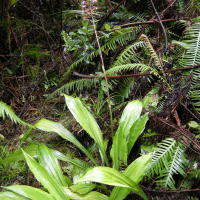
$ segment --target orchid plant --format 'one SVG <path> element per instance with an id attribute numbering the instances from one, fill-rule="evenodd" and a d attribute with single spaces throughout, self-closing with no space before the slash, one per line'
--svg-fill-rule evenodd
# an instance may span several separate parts
<path id="1" fill-rule="evenodd" d="M 103 138 L 103 134 L 93 116 L 82 103 L 79 99 L 63 94 L 65 98 L 68 108 L 74 117 L 85 130 L 94 140 L 98 147 L 101 161 L 94 158 L 89 152 L 62 124 L 45 119 L 39 120 L 33 127 L 42 131 L 55 132 L 68 141 L 72 143 L 84 153 L 90 160 L 86 163 L 78 159 L 73 159 L 57 151 L 50 149 L 42 143 L 42 145 L 32 144 L 18 151 L 2 160 L 0 164 L 6 164 L 14 161 L 25 160 L 38 181 L 45 187 L 45 190 L 40 189 L 29 186 L 17 185 L 3 187 L 10 191 L 0 192 L 0 199 L 53 199 L 103 199 L 120 200 L 126 197 L 132 191 L 147 200 L 146 196 L 138 184 L 143 178 L 149 168 L 152 156 L 151 153 L 142 156 L 135 160 L 124 170 L 119 170 L 122 164 L 127 165 L 127 160 L 133 146 L 139 136 L 144 130 L 148 117 L 148 113 L 141 115 L 143 107 L 143 101 L 137 100 L 128 103 L 123 112 L 120 120 L 118 129 L 115 135 L 111 150 L 107 149 L 108 140 Z M 63 160 L 72 165 L 74 173 L 71 178 L 64 176 L 58 160 Z M 23 136 L 21 142 L 28 138 L 33 128 L 31 127 Z M 115 186 L 112 190 L 108 189 L 105 185 Z M 96 188 L 100 188 L 102 192 L 92 191 Z M 110 156 L 112 160 L 108 159 L 108 152 L 110 152 Z"/>

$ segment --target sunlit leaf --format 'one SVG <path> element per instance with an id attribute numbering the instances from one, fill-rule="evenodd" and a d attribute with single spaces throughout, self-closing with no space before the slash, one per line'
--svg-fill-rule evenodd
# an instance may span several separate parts
<path id="1" fill-rule="evenodd" d="M 70 163 L 71 163 L 71 164 L 83 169 L 84 171 L 86 168 L 86 167 L 84 163 L 80 163 L 82 162 L 76 158 L 77 159 L 72 159 L 67 156 L 66 156 L 62 153 L 58 151 L 54 150 L 56 151 L 52 150 L 54 155 L 55 155 L 57 159 L 64 161 L 66 161 Z"/>
<path id="2" fill-rule="evenodd" d="M 148 113 L 145 113 L 145 114 L 135 121 L 133 125 L 130 130 L 130 133 L 128 139 L 128 154 L 129 154 L 137 139 L 143 131 L 145 129 L 146 123 L 148 120 Z"/>
<path id="3" fill-rule="evenodd" d="M 39 182 L 43 185 L 56 200 L 69 200 L 68 196 L 66 194 L 60 184 L 58 184 L 54 178 L 38 163 L 37 163 L 35 159 L 22 150 L 24 154 L 24 156 L 30 169 Z"/>
<path id="4" fill-rule="evenodd" d="M 124 172 L 123 175 L 125 175 L 135 182 L 137 184 L 141 181 L 149 168 L 152 156 L 152 154 L 148 154 L 140 157 L 131 163 L 128 167 Z M 125 198 L 131 191 L 131 189 L 127 188 L 115 187 L 112 192 L 110 196 L 109 200 L 120 200 Z"/>
<path id="5" fill-rule="evenodd" d="M 62 137 L 67 140 L 71 142 L 81 150 L 84 154 L 88 156 L 95 165 L 97 165 L 96 161 L 83 145 L 66 129 L 60 123 L 51 121 L 46 119 L 42 119 L 38 121 L 34 126 L 39 129 L 45 131 L 51 132 L 55 132 Z"/>
<path id="6" fill-rule="evenodd" d="M 12 199 L 17 200 L 30 200 L 30 199 L 17 194 L 9 191 L 5 192 L 0 192 L 0 200 L 14 200 Z"/>
<path id="7" fill-rule="evenodd" d="M 56 180 L 60 185 L 64 186 L 68 186 L 67 182 L 64 176 L 63 177 L 63 173 L 59 163 L 52 151 L 52 150 L 48 148 L 43 144 L 38 147 L 38 158 L 40 165 L 46 169 Z"/>
<path id="8" fill-rule="evenodd" d="M 129 188 L 129 189 L 143 198 L 147 200 L 147 198 L 146 196 L 140 187 L 133 181 L 128 177 L 122 174 L 118 171 L 112 168 L 106 167 L 95 167 L 85 172 L 87 173 L 76 182 L 83 182 L 88 181 L 97 182 L 109 185 L 122 187 Z"/>
<path id="9" fill-rule="evenodd" d="M 69 188 L 65 187 L 63 187 L 63 188 L 66 193 L 70 198 L 70 199 L 77 200 L 109 200 L 109 197 L 105 195 L 95 191 L 90 192 L 84 195 L 80 195 L 76 193 L 73 193 Z"/>
<path id="10" fill-rule="evenodd" d="M 68 108 L 77 121 L 93 139 L 94 139 L 98 146 L 100 150 L 107 165 L 107 166 L 109 165 L 108 162 L 107 156 L 105 150 L 102 133 L 97 123 L 94 118 L 91 114 L 83 105 L 80 100 L 69 96 L 64 94 L 64 95 Z"/>
<path id="11" fill-rule="evenodd" d="M 49 193 L 45 192 L 44 191 L 37 188 L 31 187 L 32 186 L 18 185 L 12 185 L 14 186 L 3 187 L 14 192 L 25 197 L 35 200 L 54 200 L 54 198 Z"/>
<path id="12" fill-rule="evenodd" d="M 142 109 L 142 102 L 138 100 L 134 100 L 134 101 L 128 103 L 128 104 L 125 108 L 122 114 L 122 116 L 120 120 L 119 127 L 115 135 L 111 151 L 110 155 L 111 155 L 113 162 L 113 168 L 114 168 L 118 170 L 120 165 L 120 160 L 124 160 L 123 161 L 126 166 L 127 162 L 128 151 L 127 142 L 128 144 L 127 139 L 130 132 L 130 130 L 133 124 L 140 116 Z"/>
<path id="13" fill-rule="evenodd" d="M 1 164 L 5 164 L 17 161 L 23 160 L 25 159 L 23 154 L 21 150 L 17 150 L 16 152 L 10 155 L 5 158 L 0 162 Z M 26 147 L 22 149 L 24 150 L 24 151 L 31 156 L 35 156 L 37 155 L 37 151 L 38 145 L 36 144 L 31 144 Z"/>
<path id="14" fill-rule="evenodd" d="M 73 192 L 83 195 L 81 194 L 86 194 L 92 190 L 96 187 L 96 184 L 88 183 L 84 183 L 82 184 L 78 184 L 70 186 L 70 188 Z"/>

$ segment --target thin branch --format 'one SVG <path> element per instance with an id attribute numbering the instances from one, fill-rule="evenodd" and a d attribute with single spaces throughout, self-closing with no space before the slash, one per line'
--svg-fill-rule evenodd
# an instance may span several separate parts
<path id="1" fill-rule="evenodd" d="M 167 51 L 168 45 L 167 35 L 163 24 L 161 19 L 156 9 L 152 0 L 150 0 L 154 10 L 156 14 L 160 24 L 163 30 L 164 35 L 165 39 L 165 48 L 164 53 Z"/>
<path id="2" fill-rule="evenodd" d="M 110 76 L 106 76 L 107 79 L 124 78 L 128 77 L 143 76 L 154 75 L 154 73 L 138 73 L 140 74 L 136 74 L 120 75 Z M 200 64 L 197 65 L 191 66 L 190 66 L 177 69 L 167 70 L 163 72 L 165 73 L 169 73 L 171 72 L 185 70 L 190 69 L 198 67 L 200 67 Z M 77 72 L 75 72 L 74 70 L 73 75 L 76 76 L 83 78 L 104 78 L 105 80 L 105 76 L 100 77 L 100 76 L 87 75 L 81 74 Z M 162 74 L 162 71 L 159 71 L 156 73 L 161 74 Z"/>
<path id="3" fill-rule="evenodd" d="M 158 21 L 153 20 L 151 21 L 139 22 L 135 22 L 122 25 L 118 25 L 122 28 L 125 27 L 134 26 L 148 24 L 154 24 Z M 164 19 L 166 20 L 162 20 L 161 19 L 162 23 L 167 22 L 178 21 L 175 19 Z"/>

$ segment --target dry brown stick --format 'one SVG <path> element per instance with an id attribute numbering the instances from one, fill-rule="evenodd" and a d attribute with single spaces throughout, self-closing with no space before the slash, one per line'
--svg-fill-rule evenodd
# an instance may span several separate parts
<path id="1" fill-rule="evenodd" d="M 111 8 L 112 8 L 112 6 L 110 0 L 106 0 L 107 5 Z"/>
<path id="2" fill-rule="evenodd" d="M 122 25 L 119 25 L 121 28 L 130 26 L 134 26 L 148 24 L 153 24 L 157 22 L 158 23 L 157 21 L 152 20 L 152 21 L 138 22 L 130 23 Z M 167 22 L 178 21 L 175 19 L 164 19 L 166 20 L 162 20 L 161 19 L 162 23 Z"/>
<path id="3" fill-rule="evenodd" d="M 167 9 L 170 9 L 168 8 L 173 6 L 173 5 L 176 1 L 177 0 L 172 0 L 172 2 L 168 5 L 166 9 L 165 9 L 159 14 L 162 15 L 166 12 Z"/>
<path id="4" fill-rule="evenodd" d="M 130 77 L 141 76 L 156 75 L 153 73 L 138 73 L 140 74 L 136 74 L 120 75 L 110 76 L 106 76 L 107 79 L 121 78 Z M 74 70 L 73 75 L 76 76 L 84 78 L 92 78 L 90 79 L 97 78 L 105 78 L 104 76 L 100 77 L 101 76 L 87 75 L 81 74 L 77 72 L 75 72 Z M 163 72 L 165 73 L 169 73 L 171 72 L 185 70 L 190 69 L 198 67 L 200 67 L 200 64 L 197 65 L 191 66 L 190 66 L 177 69 L 167 70 Z M 162 74 L 162 71 L 159 71 L 156 73 L 161 74 Z"/>

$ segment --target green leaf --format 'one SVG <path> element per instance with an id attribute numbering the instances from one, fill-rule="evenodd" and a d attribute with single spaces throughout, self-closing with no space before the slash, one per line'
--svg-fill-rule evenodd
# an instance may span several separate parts
<path id="1" fill-rule="evenodd" d="M 88 183 L 84 183 L 82 184 L 78 184 L 71 186 L 70 185 L 70 189 L 74 192 L 82 195 L 83 194 L 87 194 L 88 193 L 96 187 L 96 184 Z"/>
<path id="2" fill-rule="evenodd" d="M 112 147 L 111 152 L 110 154 L 113 160 L 113 168 L 118 169 L 120 165 L 120 160 L 123 160 L 124 164 L 127 165 L 128 148 L 127 143 L 127 138 L 130 132 L 130 130 L 133 124 L 140 116 L 142 109 L 142 102 L 138 100 L 134 100 L 134 101 L 128 103 L 128 104 L 125 108 L 122 114 L 122 116 L 120 120 L 119 127 L 115 135 Z"/>
<path id="3" fill-rule="evenodd" d="M 84 19 L 86 20 L 82 21 L 82 24 L 86 29 L 88 25 L 88 20 Z"/>
<path id="4" fill-rule="evenodd" d="M 87 29 L 84 29 L 80 28 L 79 30 L 78 28 L 78 33 L 84 35 L 88 34 L 87 33 Z"/>
<path id="5" fill-rule="evenodd" d="M 35 159 L 22 150 L 25 158 L 30 169 L 39 182 L 43 185 L 56 200 L 69 200 L 68 196 L 66 194 L 60 184 L 58 184 L 54 178 L 38 163 L 37 163 Z"/>
<path id="6" fill-rule="evenodd" d="M 30 186 L 20 185 L 12 185 L 14 186 L 3 187 L 14 192 L 22 196 L 29 198 L 33 200 L 54 200 L 54 198 L 49 193 L 45 192 L 44 191 Z"/>
<path id="7" fill-rule="evenodd" d="M 110 29 L 110 25 L 109 24 L 105 24 L 105 29 L 108 30 Z"/>
<path id="8" fill-rule="evenodd" d="M 132 164 L 128 166 L 128 168 L 124 171 L 123 175 L 127 176 L 128 177 L 132 180 L 137 184 L 142 180 L 146 173 L 149 168 L 150 162 L 151 162 L 152 154 L 148 154 L 140 157 L 131 163 Z M 131 189 L 118 187 L 115 187 L 112 191 L 111 195 L 110 196 L 109 200 L 120 200 L 125 198 L 131 191 Z"/>
<path id="9" fill-rule="evenodd" d="M 145 114 L 135 121 L 132 127 L 131 127 L 129 136 L 128 141 L 128 154 L 129 154 L 137 139 L 138 138 L 145 128 L 146 123 L 148 120 L 148 113 L 145 113 Z"/>
<path id="10" fill-rule="evenodd" d="M 143 198 L 147 200 L 147 198 L 146 196 L 140 187 L 133 181 L 128 177 L 122 174 L 116 170 L 112 168 L 106 167 L 95 167 L 87 171 L 85 175 L 76 182 L 83 182 L 87 181 L 98 182 L 104 184 L 122 187 L 129 188 L 129 189 Z"/>
<path id="11" fill-rule="evenodd" d="M 91 114 L 83 105 L 80 100 L 69 96 L 64 94 L 64 95 L 66 102 L 67 105 L 70 111 L 75 118 L 88 134 L 94 139 L 98 146 L 100 150 L 107 165 L 107 166 L 109 165 L 108 162 L 107 156 L 105 150 L 102 133 L 97 123 L 94 118 Z"/>
<path id="12" fill-rule="evenodd" d="M 135 121 L 140 117 L 143 106 L 142 107 L 142 102 L 138 100 L 134 100 L 134 101 L 128 103 L 128 104 L 125 108 L 122 114 L 122 118 L 121 116 L 119 127 L 122 127 L 122 131 L 124 132 L 125 137 L 127 137 L 130 132 L 130 129 Z"/>
<path id="13" fill-rule="evenodd" d="M 7 191 L 8 192 L 0 192 L 0 200 L 14 200 L 12 199 L 17 200 L 31 200 L 29 198 L 23 197 L 15 193 Z"/>
<path id="14" fill-rule="evenodd" d="M 64 186 L 68 186 L 67 182 L 64 176 L 63 177 L 63 173 L 59 163 L 57 159 L 53 153 L 52 150 L 47 147 L 43 144 L 38 147 L 38 158 L 40 165 L 48 171 L 56 180 L 60 185 Z"/>
<path id="15" fill-rule="evenodd" d="M 95 191 L 93 191 L 89 193 L 84 195 L 80 195 L 76 193 L 73 193 L 69 188 L 65 187 L 63 187 L 63 188 L 66 193 L 70 198 L 70 199 L 77 200 L 109 200 L 109 197 L 105 195 Z"/>
<path id="16" fill-rule="evenodd" d="M 122 28 L 118 25 L 115 25 L 114 28 L 114 30 L 118 30 Z"/>
<path id="17" fill-rule="evenodd" d="M 39 129 L 45 131 L 51 132 L 55 132 L 62 137 L 67 140 L 71 142 L 79 148 L 84 154 L 88 156 L 95 165 L 97 165 L 97 164 L 95 160 L 92 156 L 82 144 L 66 129 L 60 123 L 51 121 L 46 119 L 42 119 L 38 121 L 34 126 Z"/>
<path id="18" fill-rule="evenodd" d="M 1 161 L 0 164 L 5 164 L 17 161 L 24 160 L 25 160 L 24 156 L 22 152 L 22 150 L 17 150 L 16 152 L 8 156 Z M 37 151 L 38 145 L 36 144 L 31 144 L 27 146 L 28 147 L 23 148 L 24 151 L 31 156 L 35 156 L 37 155 Z"/>
<path id="19" fill-rule="evenodd" d="M 52 149 L 53 154 L 55 155 L 57 159 L 64 161 L 66 161 L 70 163 L 71 163 L 71 164 L 83 169 L 84 171 L 86 168 L 86 167 L 84 163 L 80 163 L 82 162 L 76 158 L 76 160 L 74 159 L 72 159 L 67 156 L 66 156 L 60 152 L 55 150 L 54 152 Z"/>
<path id="20" fill-rule="evenodd" d="M 194 121 L 191 121 L 187 124 L 191 127 L 194 128 L 198 128 L 199 127 L 198 123 Z"/>
<path id="21" fill-rule="evenodd" d="M 30 135 L 33 129 L 34 128 L 29 128 L 25 133 L 23 136 L 20 140 L 20 142 L 22 142 L 26 140 Z"/>
<path id="22" fill-rule="evenodd" d="M 121 160 L 123 160 L 124 164 L 127 165 L 128 150 L 127 143 L 125 137 L 123 133 L 122 127 L 119 127 L 116 134 L 115 135 L 110 154 L 111 157 L 113 162 L 113 168 L 117 170 L 118 170 L 121 163 Z"/>
<path id="23" fill-rule="evenodd" d="M 19 0 L 11 0 L 10 5 L 11 6 L 17 2 Z"/>

